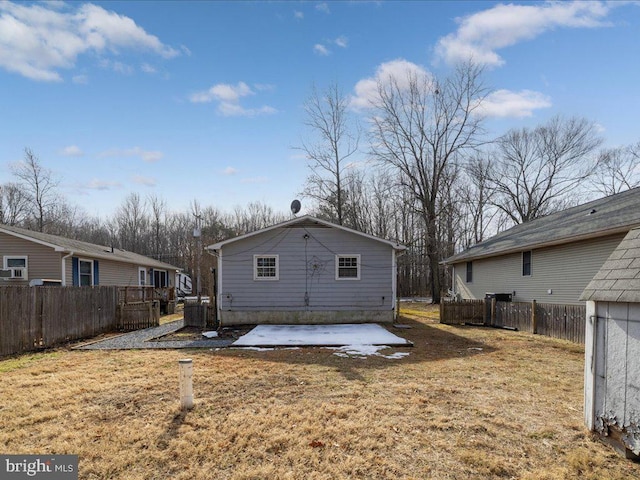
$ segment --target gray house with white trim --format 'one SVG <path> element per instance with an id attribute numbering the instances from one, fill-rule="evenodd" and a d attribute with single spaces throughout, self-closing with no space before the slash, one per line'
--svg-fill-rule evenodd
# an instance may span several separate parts
<path id="1" fill-rule="evenodd" d="M 222 325 L 271 323 L 275 324 L 392 322 L 395 316 L 396 300 L 397 257 L 406 248 L 397 243 L 372 236 L 307 215 L 296 218 L 244 235 L 208 246 L 207 250 L 217 257 L 217 315 Z"/>
<path id="2" fill-rule="evenodd" d="M 463 299 L 483 299 L 486 293 L 509 293 L 514 301 L 529 302 L 533 300 L 544 303 L 574 305 L 582 304 L 580 297 L 584 289 L 610 255 L 632 228 L 640 226 L 640 187 L 606 197 L 534 220 L 530 222 L 518 225 L 446 259 L 443 263 L 452 267 L 452 291 Z"/>

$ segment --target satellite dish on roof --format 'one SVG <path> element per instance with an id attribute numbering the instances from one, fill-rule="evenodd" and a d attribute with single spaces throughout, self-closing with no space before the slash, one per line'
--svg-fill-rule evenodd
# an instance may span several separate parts
<path id="1" fill-rule="evenodd" d="M 301 207 L 301 203 L 300 201 L 296 199 L 297 200 L 293 200 L 290 207 L 292 214 L 295 215 L 300 211 Z"/>

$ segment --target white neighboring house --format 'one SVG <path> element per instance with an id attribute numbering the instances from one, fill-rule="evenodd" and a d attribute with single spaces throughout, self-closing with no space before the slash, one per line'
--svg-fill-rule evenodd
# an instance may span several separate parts
<path id="1" fill-rule="evenodd" d="M 627 457 L 636 459 L 640 458 L 640 228 L 629 232 L 612 253 L 586 288 L 581 298 L 587 302 L 585 348 L 585 424 L 590 430 L 597 431 L 602 438 Z"/>
<path id="2" fill-rule="evenodd" d="M 307 215 L 296 218 L 244 235 L 208 246 L 207 250 L 217 256 L 217 315 L 222 324 L 258 324 L 262 323 L 283 324 L 392 322 L 395 316 L 396 300 L 397 256 L 405 250 L 404 246 Z"/>

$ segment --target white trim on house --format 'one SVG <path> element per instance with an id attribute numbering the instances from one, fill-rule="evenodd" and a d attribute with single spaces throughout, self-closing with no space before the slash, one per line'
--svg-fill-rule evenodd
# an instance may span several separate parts
<path id="1" fill-rule="evenodd" d="M 397 250 L 406 250 L 406 247 L 396 242 L 387 240 L 339 225 L 308 215 L 295 218 L 252 232 L 207 246 L 206 249 L 216 251 L 221 249 L 224 245 L 238 241 L 273 230 L 278 228 L 285 227 L 308 221 L 314 222 L 322 226 L 334 228 L 386 244 Z"/>
<path id="2" fill-rule="evenodd" d="M 93 259 L 83 258 L 78 258 L 78 286 L 94 286 L 94 268 L 95 268 Z M 89 285 L 83 285 L 82 280 L 83 275 L 88 275 L 82 272 L 82 264 L 87 262 L 90 266 L 89 279 Z"/>
<path id="3" fill-rule="evenodd" d="M 141 286 L 146 286 L 149 284 L 147 280 L 148 274 L 148 273 L 145 267 L 138 267 L 138 285 Z M 141 276 L 141 273 L 144 273 L 144 278 L 143 280 L 143 276 Z"/>

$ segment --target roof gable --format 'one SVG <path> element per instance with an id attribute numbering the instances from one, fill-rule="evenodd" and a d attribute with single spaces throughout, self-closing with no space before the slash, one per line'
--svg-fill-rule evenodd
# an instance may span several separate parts
<path id="1" fill-rule="evenodd" d="M 59 236 L 24 229 L 17 227 L 4 225 L 0 225 L 0 232 L 19 238 L 49 247 L 57 252 L 68 253 L 72 253 L 76 255 L 84 255 L 93 258 L 110 260 L 162 269 L 173 270 L 179 269 L 174 266 L 151 258 L 146 256 L 124 250 L 90 243 Z"/>
<path id="2" fill-rule="evenodd" d="M 568 243 L 581 240 L 600 237 L 625 232 L 640 225 L 640 187 L 599 199 L 513 227 L 446 259 L 443 263 L 451 264 L 480 258 L 484 258 L 538 248 Z"/>
<path id="3" fill-rule="evenodd" d="M 579 300 L 589 301 L 640 302 L 640 229 L 634 229 L 629 232 L 603 265 L 585 289 Z"/>
<path id="4" fill-rule="evenodd" d="M 399 251 L 407 249 L 406 247 L 398 243 L 383 239 L 367 234 L 308 215 L 295 218 L 252 232 L 233 238 L 229 239 L 207 246 L 206 249 L 212 251 L 216 251 L 221 249 L 225 245 L 239 241 L 274 230 L 278 228 L 292 228 L 296 227 L 303 228 L 318 227 L 333 228 L 386 244 L 392 248 Z"/>

